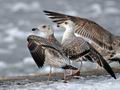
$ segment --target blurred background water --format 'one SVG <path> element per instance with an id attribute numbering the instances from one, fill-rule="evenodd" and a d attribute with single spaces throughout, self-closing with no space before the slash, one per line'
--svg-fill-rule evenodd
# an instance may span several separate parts
<path id="1" fill-rule="evenodd" d="M 41 70 L 39 70 L 31 57 L 29 52 L 27 48 L 27 44 L 26 39 L 29 34 L 31 34 L 31 29 L 36 26 L 40 24 L 47 23 L 53 25 L 54 29 L 57 29 L 55 25 L 46 17 L 42 11 L 45 10 L 50 10 L 54 11 L 82 17 L 90 19 L 95 21 L 105 28 L 109 31 L 117 35 L 120 35 L 120 0 L 0 0 L 0 76 L 7 76 L 20 75 L 33 73 L 38 72 L 42 72 L 47 69 Z M 63 31 L 61 30 L 56 30 L 55 33 L 57 38 L 61 38 Z"/>

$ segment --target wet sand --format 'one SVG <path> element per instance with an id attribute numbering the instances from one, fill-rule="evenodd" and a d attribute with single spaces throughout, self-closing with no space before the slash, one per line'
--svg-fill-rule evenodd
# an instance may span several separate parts
<path id="1" fill-rule="evenodd" d="M 24 76 L 19 76 L 5 77 L 0 77 L 0 87 L 3 86 L 1 87 L 6 87 L 12 85 L 23 85 L 31 83 L 39 82 L 43 82 L 48 80 L 48 74 L 41 74 L 35 73 L 37 74 L 33 74 Z M 98 76 L 103 75 L 107 75 L 108 74 L 105 70 L 101 69 L 100 70 L 96 69 L 93 69 L 95 70 L 81 72 L 81 77 L 94 76 L 92 75 Z M 50 81 L 54 81 L 63 80 L 63 73 L 52 73 L 52 77 L 51 77 Z M 114 72 L 116 73 L 120 73 L 120 67 L 116 67 L 118 68 L 113 68 Z"/>

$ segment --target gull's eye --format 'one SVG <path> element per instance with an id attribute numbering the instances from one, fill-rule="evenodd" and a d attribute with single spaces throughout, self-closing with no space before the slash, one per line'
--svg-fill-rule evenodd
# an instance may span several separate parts
<path id="1" fill-rule="evenodd" d="M 66 26 L 68 23 L 69 22 L 65 22 Z"/>
<path id="2" fill-rule="evenodd" d="M 44 26 L 41 27 L 46 28 L 45 24 Z"/>

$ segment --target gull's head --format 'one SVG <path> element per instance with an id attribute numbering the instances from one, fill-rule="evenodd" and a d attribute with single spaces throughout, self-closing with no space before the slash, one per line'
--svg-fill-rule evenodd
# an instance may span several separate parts
<path id="1" fill-rule="evenodd" d="M 59 24 L 58 23 L 58 27 L 61 27 L 67 29 L 74 29 L 75 25 L 73 21 L 69 20 L 67 20 L 63 22 Z"/>
<path id="2" fill-rule="evenodd" d="M 40 25 L 36 28 L 33 28 L 32 31 L 39 31 L 44 33 L 48 35 L 50 35 L 54 33 L 54 32 L 51 26 L 50 25 L 42 24 L 44 25 Z"/>

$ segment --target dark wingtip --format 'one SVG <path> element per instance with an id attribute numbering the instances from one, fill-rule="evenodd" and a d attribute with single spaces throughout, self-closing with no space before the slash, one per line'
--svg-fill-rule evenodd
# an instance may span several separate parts
<path id="1" fill-rule="evenodd" d="M 96 54 L 96 55 L 99 59 L 97 60 L 97 63 L 101 66 L 111 75 L 111 77 L 113 77 L 114 79 L 116 79 L 116 76 L 110 65 L 108 63 L 95 49 L 92 49 L 92 51 L 94 51 L 94 53 L 93 54 Z M 96 52 L 96 53 L 95 52 Z M 96 53 L 97 53 L 97 54 Z M 95 59 L 96 59 L 96 58 Z"/>
<path id="2" fill-rule="evenodd" d="M 45 13 L 49 12 L 47 10 L 43 10 L 44 14 Z"/>
<path id="3" fill-rule="evenodd" d="M 115 74 L 113 72 L 113 75 L 112 75 L 114 79 L 117 79 Z"/>
<path id="4" fill-rule="evenodd" d="M 115 75 L 114 78 L 115 79 L 117 79 Z"/>
<path id="5" fill-rule="evenodd" d="M 46 10 L 43 10 L 43 12 L 48 13 L 53 11 Z"/>
<path id="6" fill-rule="evenodd" d="M 63 69 L 68 69 L 77 70 L 79 69 L 70 65 L 66 65 L 61 68 Z"/>
<path id="7" fill-rule="evenodd" d="M 116 78 L 115 74 L 112 69 L 106 61 L 102 61 L 102 62 L 104 66 L 103 66 L 108 73 L 109 73 L 115 80 Z"/>
<path id="8" fill-rule="evenodd" d="M 52 12 L 53 11 L 44 10 L 43 11 L 46 15 Z"/>
<path id="9" fill-rule="evenodd" d="M 114 73 L 113 75 L 112 73 L 112 77 L 115 79 L 117 79 Z"/>

